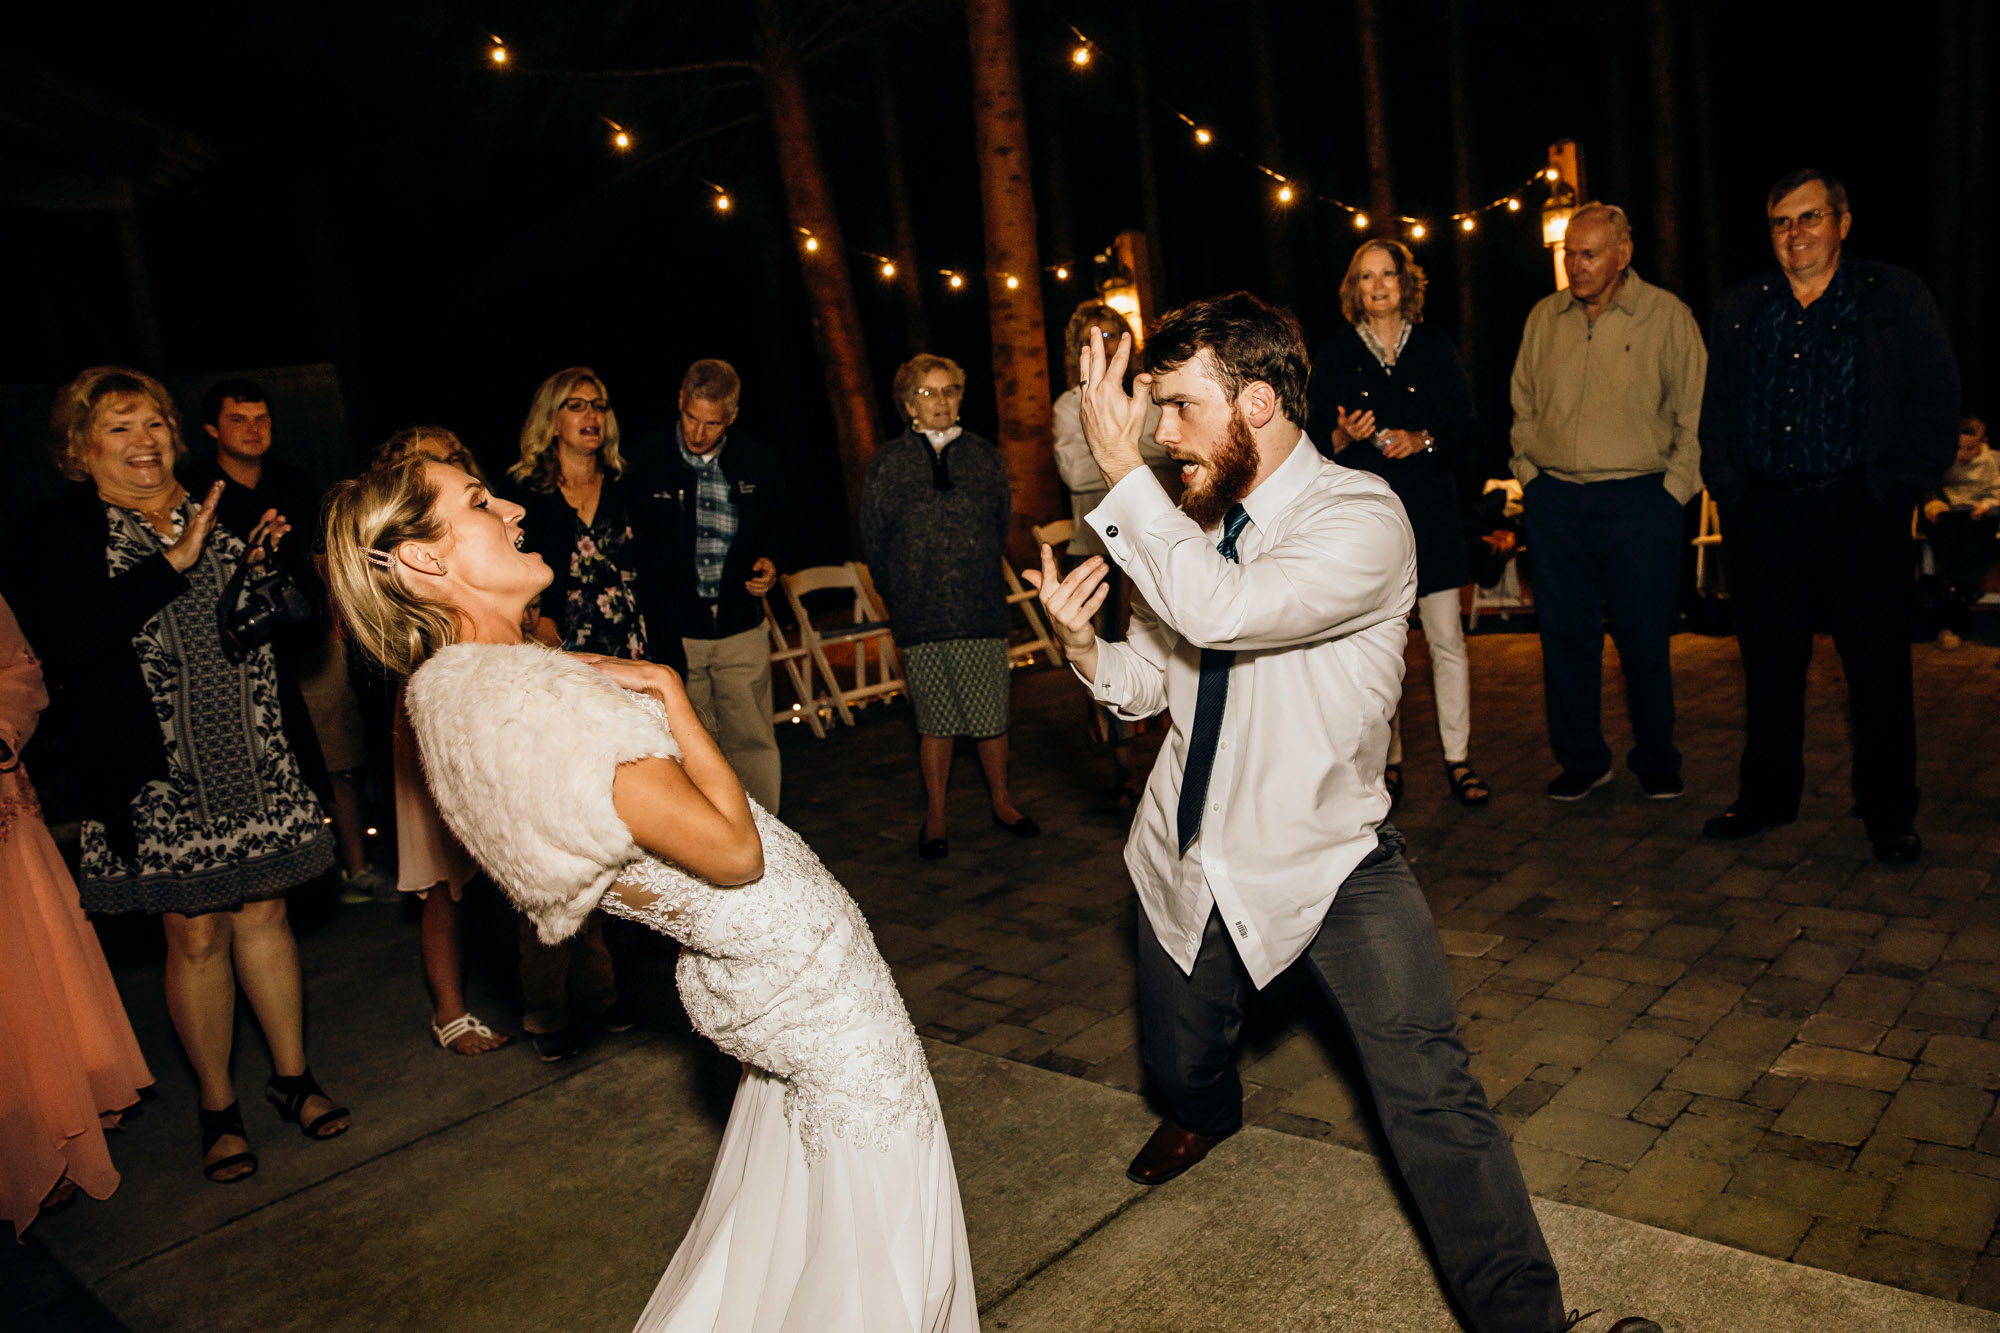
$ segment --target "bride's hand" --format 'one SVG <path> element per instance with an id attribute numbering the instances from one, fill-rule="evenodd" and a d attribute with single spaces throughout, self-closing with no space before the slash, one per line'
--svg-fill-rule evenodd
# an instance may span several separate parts
<path id="1" fill-rule="evenodd" d="M 685 700 L 684 682 L 670 667 L 640 660 L 624 659 L 589 653 L 573 653 L 571 656 L 601 672 L 621 687 L 631 691 L 654 694 L 663 704 Z"/>

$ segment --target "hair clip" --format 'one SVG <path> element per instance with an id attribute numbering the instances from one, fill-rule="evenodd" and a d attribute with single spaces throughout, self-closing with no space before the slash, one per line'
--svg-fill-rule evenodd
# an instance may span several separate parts
<path id="1" fill-rule="evenodd" d="M 393 567 L 392 557 L 388 553 L 373 547 L 357 544 L 356 549 L 360 552 L 372 563 L 384 569 L 389 569 Z"/>

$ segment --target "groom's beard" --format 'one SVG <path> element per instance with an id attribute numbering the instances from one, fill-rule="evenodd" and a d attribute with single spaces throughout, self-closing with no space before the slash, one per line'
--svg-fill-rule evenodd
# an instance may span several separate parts
<path id="1" fill-rule="evenodd" d="M 1188 486 L 1180 500 L 1181 509 L 1202 528 L 1220 525 L 1233 506 L 1240 503 L 1255 481 L 1259 460 L 1254 439 L 1239 410 L 1232 408 L 1224 440 L 1204 468 L 1205 478 Z"/>

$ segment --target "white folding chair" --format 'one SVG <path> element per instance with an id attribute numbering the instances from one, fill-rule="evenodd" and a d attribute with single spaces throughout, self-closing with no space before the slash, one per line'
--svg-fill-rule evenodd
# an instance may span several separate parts
<path id="1" fill-rule="evenodd" d="M 772 643 L 771 660 L 774 667 L 782 664 L 791 682 L 797 702 L 788 709 L 776 709 L 773 713 L 773 724 L 804 720 L 817 738 L 825 739 L 827 733 L 820 716 L 822 701 L 813 690 L 810 658 L 804 641 L 793 645 L 776 618 L 767 597 L 761 598 L 765 624 Z"/>
<path id="2" fill-rule="evenodd" d="M 1031 637 L 1008 644 L 1009 666 L 1031 665 L 1039 654 L 1046 654 L 1049 660 L 1059 665 L 1065 661 L 1060 649 L 1048 631 L 1038 608 L 1039 591 L 1023 584 L 1010 562 L 1003 558 L 1002 569 L 1007 591 L 1007 605 L 1019 607 L 1029 627 Z M 1062 528 L 1061 540 L 1066 543 L 1074 525 L 1070 520 L 1059 520 L 1055 523 L 1031 529 L 1037 541 L 1055 545 L 1055 538 L 1042 535 Z"/>
<path id="3" fill-rule="evenodd" d="M 1037 545 L 1046 544 L 1056 549 L 1059 556 L 1066 545 L 1073 539 L 1076 525 L 1072 519 L 1060 519 L 1047 524 L 1031 527 L 1031 533 Z"/>
<path id="4" fill-rule="evenodd" d="M 844 725 L 855 725 L 850 705 L 902 692 L 905 687 L 900 661 L 886 615 L 875 597 L 864 566 L 853 560 L 844 564 L 814 567 L 780 576 L 796 619 L 803 647 L 826 684 L 834 711 Z M 848 621 L 817 627 L 803 599 L 821 591 L 848 593 L 851 609 Z M 828 645 L 849 645 L 854 656 L 852 684 L 843 684 L 826 653 Z M 876 669 L 871 680 L 869 646 L 875 649 Z"/>
<path id="5" fill-rule="evenodd" d="M 1708 490 L 1704 488 L 1700 497 L 1700 511 L 1697 535 L 1691 540 L 1696 552 L 1695 569 L 1697 592 L 1706 594 L 1708 558 L 1710 548 L 1719 547 L 1722 541 L 1719 520 L 1719 508 Z"/>
<path id="6" fill-rule="evenodd" d="M 1532 593 L 1522 585 L 1519 576 L 1519 549 L 1516 554 L 1504 564 L 1500 581 L 1491 589 L 1473 583 L 1468 611 L 1468 629 L 1475 629 L 1482 612 L 1496 612 L 1502 620 L 1509 619 L 1513 611 L 1533 609 Z M 1503 511 L 1508 517 L 1522 513 L 1522 487 L 1519 480 L 1509 479 L 1488 479 L 1483 492 L 1504 491 L 1508 495 Z"/>

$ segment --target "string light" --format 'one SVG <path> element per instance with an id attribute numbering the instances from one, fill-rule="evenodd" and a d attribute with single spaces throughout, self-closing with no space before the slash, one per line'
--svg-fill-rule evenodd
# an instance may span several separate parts
<path id="1" fill-rule="evenodd" d="M 965 281 L 962 274 L 955 272 L 948 273 L 948 283 L 949 287 L 955 290 L 963 288 Z"/>
<path id="2" fill-rule="evenodd" d="M 1091 62 L 1092 57 L 1090 47 L 1086 44 L 1076 46 L 1071 54 L 1071 61 L 1078 68 L 1087 67 Z"/>
<path id="3" fill-rule="evenodd" d="M 1213 137 L 1211 132 L 1206 128 L 1196 127 L 1194 133 L 1195 142 L 1199 145 L 1206 146 L 1212 142 Z"/>
<path id="4" fill-rule="evenodd" d="M 1008 275 L 1005 280 L 1005 286 L 1010 290 L 1018 289 L 1020 285 L 1020 279 L 1016 276 L 1012 275 Z"/>
<path id="5" fill-rule="evenodd" d="M 1517 198 L 1511 197 L 1506 200 L 1507 211 L 1512 212 L 1516 212 L 1520 211 L 1521 205 L 1521 201 Z"/>
<path id="6" fill-rule="evenodd" d="M 718 212 L 726 213 L 730 211 L 733 206 L 733 202 L 731 198 L 726 192 L 718 191 L 715 206 Z"/>
<path id="7" fill-rule="evenodd" d="M 1279 188 L 1276 196 L 1279 202 L 1287 204 L 1293 201 L 1294 193 L 1290 185 L 1284 185 Z"/>
<path id="8" fill-rule="evenodd" d="M 613 129 L 612 145 L 615 149 L 622 152 L 629 150 L 632 144 L 632 139 L 630 134 L 622 125 L 604 116 L 605 123 Z"/>
<path id="9" fill-rule="evenodd" d="M 1475 222 L 1472 217 L 1468 216 L 1460 219 L 1460 228 L 1463 232 L 1470 233 L 1475 230 Z"/>
<path id="10" fill-rule="evenodd" d="M 1352 219 L 1354 227 L 1358 230 L 1366 230 L 1369 225 L 1369 218 L 1366 213 L 1356 212 Z"/>
<path id="11" fill-rule="evenodd" d="M 881 276 L 886 279 L 894 278 L 896 274 L 896 266 L 893 262 L 887 261 L 883 261 L 880 268 Z"/>
<path id="12" fill-rule="evenodd" d="M 1423 240 L 1427 233 L 1427 229 L 1422 222 L 1412 223 L 1410 230 L 1410 235 L 1413 240 Z"/>
<path id="13" fill-rule="evenodd" d="M 498 67 L 506 65 L 510 58 L 510 54 L 503 41 L 496 35 L 492 35 L 491 39 L 494 45 L 489 52 L 489 58 L 492 64 Z"/>
<path id="14" fill-rule="evenodd" d="M 1546 180 L 1552 182 L 1556 181 L 1561 177 L 1558 169 L 1554 167 L 1548 167 L 1542 174 Z"/>
<path id="15" fill-rule="evenodd" d="M 810 253 L 819 251 L 820 243 L 816 237 L 808 235 L 804 242 L 804 249 Z"/>
<path id="16" fill-rule="evenodd" d="M 1058 266 L 1054 272 L 1055 278 L 1059 281 L 1066 281 L 1070 275 L 1067 266 Z"/>

